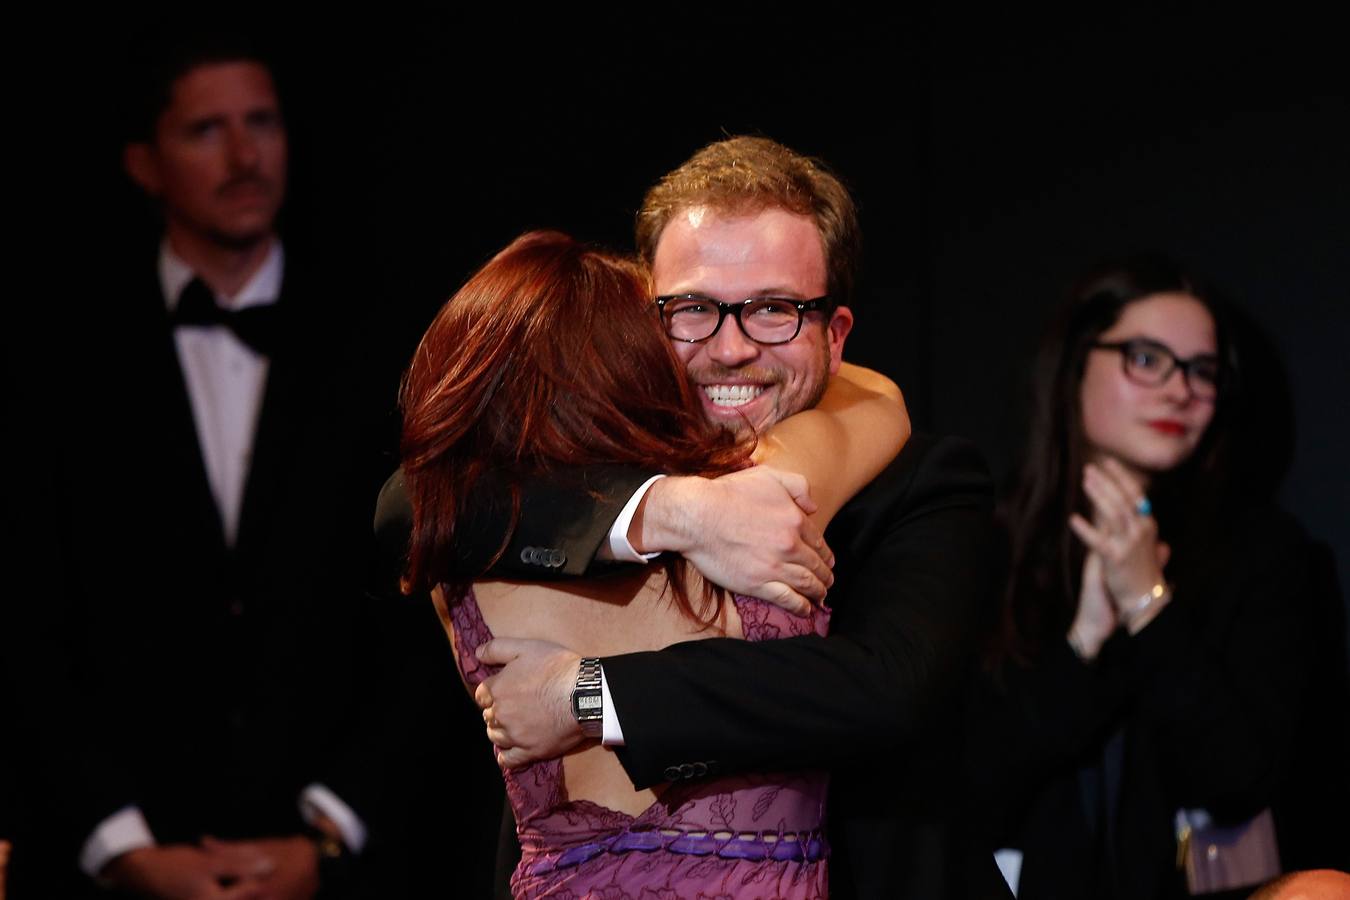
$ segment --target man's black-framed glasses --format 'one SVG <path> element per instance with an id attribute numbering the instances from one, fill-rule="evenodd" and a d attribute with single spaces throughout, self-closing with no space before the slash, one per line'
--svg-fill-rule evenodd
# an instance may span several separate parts
<path id="1" fill-rule="evenodd" d="M 1137 338 L 1119 342 L 1101 342 L 1094 344 L 1095 348 L 1117 351 L 1121 354 L 1123 371 L 1128 379 L 1142 386 L 1155 387 L 1164 384 L 1176 369 L 1181 369 L 1185 381 L 1192 395 L 1200 399 L 1211 400 L 1217 398 L 1222 372 L 1219 358 L 1212 354 L 1201 354 L 1184 360 L 1163 343 L 1149 339 Z"/>
<path id="2" fill-rule="evenodd" d="M 671 339 L 692 343 L 706 341 L 717 333 L 728 315 L 734 317 L 742 333 L 750 340 L 763 345 L 785 344 L 793 340 L 800 332 L 804 313 L 826 308 L 828 295 L 806 300 L 776 297 L 752 297 L 736 303 L 727 303 L 698 294 L 661 295 L 655 298 L 667 334 Z"/>

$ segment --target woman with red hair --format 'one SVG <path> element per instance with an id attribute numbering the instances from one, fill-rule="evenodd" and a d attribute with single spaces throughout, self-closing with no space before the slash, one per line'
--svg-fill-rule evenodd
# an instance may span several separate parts
<path id="1" fill-rule="evenodd" d="M 431 589 L 469 691 L 493 673 L 473 653 L 494 635 L 552 640 L 588 657 L 660 648 L 679 641 L 717 636 L 755 640 L 826 631 L 829 613 L 821 607 L 800 618 L 756 599 L 726 596 L 676 556 L 599 579 L 533 584 L 484 579 L 483 567 L 456 554 L 457 541 L 482 513 L 470 503 L 475 485 L 488 475 L 512 498 L 507 518 L 515 520 L 523 480 L 551 471 L 607 463 L 634 465 L 676 474 L 718 476 L 762 461 L 807 476 L 819 508 L 814 515 L 819 526 L 891 460 L 908 434 L 908 421 L 893 385 L 871 372 L 845 367 L 815 409 L 781 422 L 760 445 L 709 423 L 656 315 L 645 270 L 635 261 L 589 248 L 559 233 L 534 232 L 517 239 L 480 270 L 441 310 L 418 349 L 403 386 L 403 466 L 414 517 L 407 580 L 409 588 Z M 561 758 L 503 772 L 524 855 L 511 881 L 514 894 L 529 897 L 618 886 L 631 895 L 668 890 L 678 895 L 735 893 L 753 882 L 756 894 L 783 897 L 825 896 L 827 848 L 822 835 L 826 775 L 822 772 L 767 773 L 710 778 L 636 791 L 612 752 L 591 740 Z"/>

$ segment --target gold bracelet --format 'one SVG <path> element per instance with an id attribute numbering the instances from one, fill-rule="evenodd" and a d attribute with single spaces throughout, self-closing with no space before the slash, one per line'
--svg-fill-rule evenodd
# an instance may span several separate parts
<path id="1" fill-rule="evenodd" d="M 1127 628 L 1131 627 L 1136 620 L 1154 603 L 1170 593 L 1170 589 L 1165 582 L 1158 582 L 1146 593 L 1137 600 L 1128 611 L 1120 613 L 1120 618 Z"/>

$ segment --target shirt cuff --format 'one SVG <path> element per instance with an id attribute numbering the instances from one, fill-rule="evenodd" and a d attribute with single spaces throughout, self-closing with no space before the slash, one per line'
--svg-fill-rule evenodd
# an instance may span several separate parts
<path id="1" fill-rule="evenodd" d="M 1022 850 L 1011 848 L 1002 848 L 994 852 L 994 860 L 1004 879 L 1010 888 L 1013 897 L 1017 896 L 1020 879 L 1020 871 L 1022 867 L 1024 856 Z"/>
<path id="2" fill-rule="evenodd" d="M 92 878 L 97 878 L 105 866 L 118 856 L 133 850 L 156 845 L 156 841 L 140 809 L 134 806 L 127 806 L 103 820 L 95 829 L 83 845 L 79 859 L 80 868 Z"/>
<path id="3" fill-rule="evenodd" d="M 625 746 L 624 737 L 612 699 L 604 673 L 603 666 L 601 667 L 602 713 L 602 746 Z"/>
<path id="4" fill-rule="evenodd" d="M 300 799 L 300 812 L 305 821 L 314 826 L 319 815 L 327 817 L 337 828 L 346 847 L 354 853 L 361 853 L 367 839 L 367 830 L 365 825 L 357 814 L 334 793 L 323 784 L 315 783 L 305 787 Z"/>
<path id="5" fill-rule="evenodd" d="M 628 538 L 628 533 L 637 508 L 650 488 L 657 480 L 667 477 L 663 474 L 658 474 L 645 481 L 630 498 L 620 512 L 609 533 L 607 543 L 602 546 L 598 558 L 627 562 L 645 563 L 659 555 L 659 551 L 646 554 L 639 553 L 632 545 Z"/>

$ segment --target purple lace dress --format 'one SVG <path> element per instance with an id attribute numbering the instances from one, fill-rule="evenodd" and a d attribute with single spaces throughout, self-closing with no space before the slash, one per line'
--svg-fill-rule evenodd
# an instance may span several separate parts
<path id="1" fill-rule="evenodd" d="M 598 898 L 605 900 L 670 900 L 681 898 L 812 898 L 828 896 L 825 858 L 829 852 L 823 833 L 827 777 L 823 771 L 725 776 L 677 782 L 637 817 L 584 800 L 567 800 L 560 758 L 502 772 L 516 821 L 523 856 L 510 882 L 516 897 Z M 829 612 L 818 610 L 809 618 L 797 618 L 767 603 L 738 595 L 734 599 L 748 641 L 827 632 Z M 499 668 L 480 664 L 471 651 L 492 637 L 471 590 L 450 607 L 461 672 L 471 689 Z"/>

